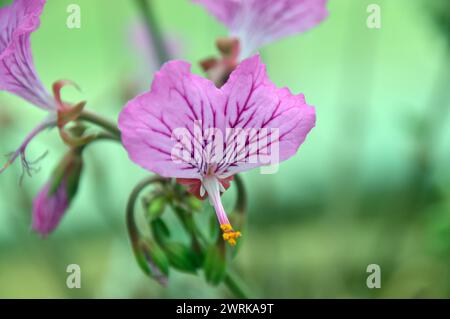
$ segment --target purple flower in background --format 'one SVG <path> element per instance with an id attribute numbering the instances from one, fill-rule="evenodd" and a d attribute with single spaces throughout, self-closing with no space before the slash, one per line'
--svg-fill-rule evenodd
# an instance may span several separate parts
<path id="1" fill-rule="evenodd" d="M 281 38 L 304 32 L 320 23 L 328 14 L 326 6 L 328 0 L 215 0 L 192 0 L 195 2 L 201 4 L 230 30 L 231 36 L 239 38 L 241 43 L 241 58 L 247 57 L 263 46 L 273 42 Z"/>
<path id="2" fill-rule="evenodd" d="M 31 163 L 27 161 L 25 154 L 26 148 L 33 138 L 45 129 L 58 126 L 62 137 L 66 136 L 63 130 L 64 125 L 76 118 L 84 107 L 84 101 L 73 106 L 62 101 L 60 94 L 61 89 L 66 85 L 75 85 L 71 82 L 66 80 L 56 81 L 53 86 L 53 96 L 49 94 L 36 74 L 31 51 L 30 36 L 40 25 L 40 17 L 46 0 L 15 0 L 12 5 L 0 9 L 0 90 L 4 90 L 19 96 L 49 113 L 47 117 L 28 134 L 18 149 L 10 155 L 7 163 L 0 170 L 0 174 L 4 171 L 20 156 L 25 171 L 30 175 L 32 170 Z"/>
<path id="3" fill-rule="evenodd" d="M 147 25 L 140 19 L 132 23 L 127 30 L 126 35 L 126 44 L 127 48 L 130 48 L 130 54 L 135 58 L 137 69 L 134 73 L 121 80 L 122 95 L 125 101 L 126 101 L 149 88 L 152 78 L 148 76 L 151 75 L 159 69 L 162 63 L 159 58 L 155 48 L 152 43 L 154 42 L 152 33 L 148 29 Z M 181 39 L 173 34 L 169 33 L 170 34 L 165 34 L 163 43 L 166 51 L 170 58 L 175 58 L 180 55 L 183 50 L 183 45 Z"/>
<path id="4" fill-rule="evenodd" d="M 286 88 L 279 89 L 268 79 L 265 68 L 258 55 L 243 61 L 233 72 L 224 86 L 217 88 L 213 82 L 190 72 L 190 64 L 182 61 L 172 61 L 165 64 L 155 76 L 150 92 L 145 93 L 129 101 L 120 115 L 119 122 L 123 143 L 132 161 L 144 168 L 165 177 L 179 178 L 183 184 L 196 183 L 201 187 L 191 186 L 191 189 L 197 189 L 200 197 L 207 196 L 214 207 L 225 239 L 233 246 L 241 233 L 233 230 L 222 205 L 220 196 L 234 174 L 265 165 L 276 164 L 293 156 L 315 124 L 315 109 L 306 104 L 303 94 L 294 95 Z"/>
<path id="5" fill-rule="evenodd" d="M 78 189 L 83 164 L 80 151 L 73 149 L 67 153 L 55 171 L 50 181 L 46 183 L 33 201 L 32 229 L 46 237 L 50 233 L 57 227 L 68 208 Z"/>
<path id="6" fill-rule="evenodd" d="M 153 35 L 149 32 L 148 28 L 144 22 L 139 20 L 130 25 L 130 29 L 127 35 L 129 43 L 132 49 L 132 54 L 138 58 L 137 62 L 141 65 L 141 69 L 147 73 L 152 73 L 157 71 L 161 65 L 161 63 L 158 59 L 156 50 L 152 44 L 154 42 Z M 170 33 L 164 33 L 163 35 L 165 49 L 170 58 L 175 58 L 181 55 L 184 49 L 181 39 L 178 35 Z"/>
<path id="7" fill-rule="evenodd" d="M 43 109 L 56 111 L 56 105 L 53 98 L 47 91 L 42 84 L 36 73 L 31 52 L 30 40 L 30 36 L 40 25 L 40 17 L 46 0 L 15 0 L 13 4 L 0 9 L 0 90 L 5 90 L 17 95 L 37 106 Z"/>
<path id="8" fill-rule="evenodd" d="M 0 169 L 0 174 L 14 162 L 16 158 L 20 156 L 22 160 L 22 164 L 25 170 L 30 173 L 30 164 L 25 157 L 25 151 L 29 143 L 34 137 L 45 129 L 56 126 L 57 122 L 57 104 L 54 99 L 43 86 L 36 73 L 32 58 L 30 42 L 30 36 L 40 25 L 40 17 L 46 0 L 15 0 L 12 5 L 4 7 L 0 9 L 0 90 L 4 90 L 17 95 L 39 107 L 50 112 L 48 117 L 27 135 L 25 139 L 17 150 L 11 154 L 8 161 L 3 168 Z"/>

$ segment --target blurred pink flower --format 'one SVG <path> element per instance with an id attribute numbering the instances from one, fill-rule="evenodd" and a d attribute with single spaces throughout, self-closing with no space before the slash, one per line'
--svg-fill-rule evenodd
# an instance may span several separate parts
<path id="1" fill-rule="evenodd" d="M 131 56 L 134 60 L 136 65 L 135 70 L 128 70 L 130 73 L 120 80 L 121 94 L 122 101 L 127 101 L 138 94 L 148 90 L 154 73 L 159 69 L 163 61 L 160 61 L 154 45 L 153 35 L 149 30 L 142 18 L 132 22 L 127 29 L 126 36 L 126 46 L 130 51 Z M 170 59 L 180 56 L 183 50 L 183 45 L 181 39 L 173 34 L 164 34 L 164 41 L 165 49 Z"/>
<path id="2" fill-rule="evenodd" d="M 141 71 L 145 72 L 148 77 L 148 73 L 152 74 L 158 70 L 162 63 L 158 58 L 156 51 L 153 44 L 154 43 L 153 36 L 149 31 L 147 26 L 143 21 L 139 20 L 131 24 L 129 32 L 127 32 L 128 40 L 131 44 L 132 52 L 138 59 L 138 63 L 141 67 Z M 170 33 L 164 33 L 163 36 L 165 48 L 170 58 L 175 58 L 180 56 L 183 51 L 183 45 L 181 40 L 177 35 Z"/>
<path id="3" fill-rule="evenodd" d="M 10 155 L 6 164 L 0 170 L 0 174 L 4 171 L 20 156 L 22 161 L 22 165 L 27 173 L 32 172 L 31 163 L 26 160 L 25 152 L 28 145 L 34 137 L 47 128 L 59 127 L 62 137 L 65 136 L 62 127 L 77 116 L 84 106 L 84 102 L 78 104 L 73 107 L 69 104 L 62 101 L 60 94 L 61 89 L 66 85 L 75 85 L 71 82 L 66 80 L 56 81 L 53 86 L 53 96 L 46 90 L 38 77 L 34 67 L 30 43 L 30 37 L 32 32 L 36 31 L 40 24 L 40 17 L 46 0 L 15 0 L 12 5 L 0 8 L 0 90 L 4 90 L 19 96 L 49 113 L 47 117 L 28 134 L 18 149 Z"/>
<path id="4" fill-rule="evenodd" d="M 326 6 L 328 0 L 192 0 L 195 2 L 201 4 L 230 30 L 231 36 L 239 38 L 241 43 L 241 58 L 247 57 L 263 46 L 273 42 L 281 38 L 304 32 L 320 23 L 328 14 Z"/>
<path id="5" fill-rule="evenodd" d="M 257 55 L 243 61 L 233 72 L 225 85 L 218 89 L 213 82 L 190 72 L 190 64 L 182 61 L 172 61 L 165 64 L 155 76 L 151 90 L 129 101 L 119 116 L 119 125 L 122 135 L 122 140 L 131 160 L 146 169 L 165 177 L 179 178 L 183 184 L 199 183 L 200 187 L 191 184 L 191 189 L 197 189 L 200 196 L 207 195 L 215 209 L 226 240 L 233 244 L 240 234 L 232 229 L 220 199 L 220 193 L 224 191 L 233 174 L 270 164 L 276 164 L 293 156 L 315 124 L 315 109 L 306 104 L 303 94 L 293 95 L 287 88 L 279 89 L 269 80 L 259 56 Z M 271 157 L 270 163 L 263 156 Z"/>
<path id="6" fill-rule="evenodd" d="M 30 40 L 30 36 L 40 25 L 40 17 L 46 0 L 15 0 L 13 4 L 0 9 L 0 90 L 5 90 L 17 95 L 39 107 L 48 110 L 56 110 L 56 105 L 52 97 L 47 91 L 42 84 L 36 73 L 31 52 Z"/>
<path id="7" fill-rule="evenodd" d="M 12 5 L 4 7 L 0 9 L 0 90 L 4 90 L 17 95 L 37 106 L 50 112 L 49 116 L 28 134 L 18 149 L 10 155 L 8 162 L 0 170 L 0 174 L 13 163 L 17 157 L 21 157 L 23 166 L 29 175 L 31 169 L 30 164 L 25 157 L 25 150 L 32 139 L 41 132 L 47 128 L 56 126 L 57 122 L 57 104 L 55 100 L 44 87 L 37 75 L 34 67 L 30 43 L 30 35 L 40 26 L 40 16 L 46 1 L 44 0 L 15 0 Z"/>

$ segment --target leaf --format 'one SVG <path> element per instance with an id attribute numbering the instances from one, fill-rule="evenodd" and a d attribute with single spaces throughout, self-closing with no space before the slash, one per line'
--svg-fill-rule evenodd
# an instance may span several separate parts
<path id="1" fill-rule="evenodd" d="M 169 260 L 165 253 L 158 244 L 157 244 L 153 242 L 149 242 L 149 256 L 154 264 L 163 274 L 168 275 L 169 273 L 169 269 L 170 265 Z"/>
<path id="2" fill-rule="evenodd" d="M 226 261 L 225 252 L 223 245 L 213 245 L 208 248 L 205 258 L 203 268 L 204 266 L 204 271 L 206 280 L 213 285 L 217 285 L 225 279 L 227 265 Z"/>
<path id="3" fill-rule="evenodd" d="M 152 220 L 150 225 L 153 235 L 155 239 L 160 245 L 164 245 L 164 244 L 170 237 L 170 231 L 165 223 L 161 218 L 156 218 L 158 219 Z"/>
<path id="4" fill-rule="evenodd" d="M 166 255 L 158 244 L 148 239 L 145 239 L 140 242 L 136 251 L 135 249 L 135 253 L 137 261 L 142 270 L 150 277 L 156 280 L 162 285 L 166 285 L 170 267 L 170 264 Z"/>
<path id="5" fill-rule="evenodd" d="M 163 247 L 171 265 L 175 268 L 181 271 L 192 273 L 196 273 L 199 263 L 198 256 L 191 249 L 184 245 L 179 243 L 168 243 Z"/>

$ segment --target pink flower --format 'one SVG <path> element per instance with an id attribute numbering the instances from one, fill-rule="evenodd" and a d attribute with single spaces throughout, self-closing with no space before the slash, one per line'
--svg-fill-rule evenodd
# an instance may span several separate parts
<path id="1" fill-rule="evenodd" d="M 83 165 L 80 151 L 73 149 L 67 153 L 58 166 L 49 182 L 46 183 L 33 201 L 33 217 L 32 228 L 41 235 L 46 236 L 54 230 L 59 224 L 64 214 L 69 207 L 72 200 L 77 192 Z"/>
<path id="2" fill-rule="evenodd" d="M 30 43 L 30 35 L 40 26 L 40 17 L 46 0 L 15 0 L 12 5 L 0 8 L 0 90 L 5 90 L 19 96 L 49 113 L 47 117 L 28 134 L 18 149 L 11 154 L 8 161 L 0 170 L 2 174 L 20 155 L 24 171 L 30 175 L 32 170 L 30 162 L 26 160 L 25 152 L 32 139 L 45 129 L 58 126 L 63 137 L 63 126 L 78 116 L 77 109 L 80 113 L 85 103 L 83 102 L 73 106 L 62 101 L 60 94 L 62 87 L 66 85 L 75 85 L 71 82 L 66 80 L 56 81 L 53 86 L 53 96 L 46 90 L 37 75 L 33 62 Z"/>
<path id="3" fill-rule="evenodd" d="M 279 89 L 267 78 L 265 67 L 257 55 L 243 61 L 233 72 L 225 85 L 219 89 L 209 80 L 190 73 L 190 64 L 182 61 L 172 61 L 165 64 L 160 71 L 156 73 L 150 92 L 145 93 L 128 102 L 119 117 L 119 125 L 122 135 L 122 140 L 131 160 L 146 169 L 165 177 L 179 178 L 183 184 L 192 184 L 196 182 L 201 186 L 190 185 L 190 190 L 198 190 L 200 196 L 207 195 L 215 210 L 226 240 L 233 245 L 241 233 L 233 231 L 221 202 L 220 195 L 227 188 L 231 175 L 269 164 L 276 164 L 293 156 L 315 124 L 315 109 L 306 104 L 303 94 L 293 95 L 287 88 Z"/>
<path id="4" fill-rule="evenodd" d="M 44 87 L 41 82 L 36 73 L 31 52 L 30 41 L 30 36 L 40 25 L 40 16 L 45 4 L 45 0 L 15 0 L 13 4 L 0 9 L 0 90 L 5 90 L 17 95 L 37 106 L 44 109 L 51 110 L 56 110 L 56 105 L 54 100 Z"/>
<path id="5" fill-rule="evenodd" d="M 240 39 L 241 43 L 241 57 L 247 57 L 260 48 L 281 38 L 304 32 L 320 23 L 328 14 L 326 6 L 328 0 L 192 0 L 205 6 L 208 11 L 229 28 L 231 35 Z"/>
<path id="6" fill-rule="evenodd" d="M 10 158 L 3 168 L 0 168 L 0 174 L 13 163 L 17 157 L 21 156 L 23 168 L 29 175 L 31 170 L 30 163 L 26 160 L 25 153 L 26 148 L 33 138 L 45 129 L 56 126 L 57 120 L 57 104 L 53 98 L 44 87 L 36 73 L 32 57 L 30 43 L 30 36 L 40 25 L 40 17 L 46 0 L 15 0 L 12 5 L 4 7 L 0 9 L 0 90 L 5 90 L 17 95 L 37 106 L 50 112 L 49 116 L 27 135 L 25 139 L 17 150 L 11 154 Z"/>

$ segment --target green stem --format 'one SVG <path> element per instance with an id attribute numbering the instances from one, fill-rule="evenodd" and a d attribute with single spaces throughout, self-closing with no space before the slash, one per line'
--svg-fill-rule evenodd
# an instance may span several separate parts
<path id="1" fill-rule="evenodd" d="M 85 110 L 81 113 L 80 118 L 78 119 L 83 120 L 91 123 L 103 128 L 110 133 L 120 139 L 121 134 L 120 131 L 115 123 L 108 120 L 99 115 L 89 111 Z"/>
<path id="2" fill-rule="evenodd" d="M 152 184 L 157 183 L 165 183 L 166 179 L 159 177 L 154 177 L 154 176 L 145 179 L 138 183 L 135 187 L 130 195 L 127 205 L 126 212 L 126 222 L 129 235 L 134 249 L 136 248 L 139 241 L 140 235 L 139 230 L 135 222 L 134 214 L 135 210 L 134 211 L 135 204 L 139 196 L 143 189 Z"/>
<path id="3" fill-rule="evenodd" d="M 90 143 L 89 144 L 96 141 L 101 141 L 105 140 L 118 141 L 120 142 L 120 138 L 112 134 L 105 132 L 101 132 L 96 135 L 94 140 Z"/>
<path id="4" fill-rule="evenodd" d="M 244 226 L 246 207 L 247 209 L 247 193 L 242 178 L 237 173 L 234 178 L 234 182 L 236 186 L 237 199 L 233 210 L 232 217 L 234 221 L 239 228 L 241 228 Z"/>
<path id="5" fill-rule="evenodd" d="M 245 299 L 249 299 L 248 295 L 241 285 L 239 284 L 237 279 L 232 273 L 228 272 L 224 280 L 225 285 L 229 288 L 232 293 L 238 298 Z"/>

